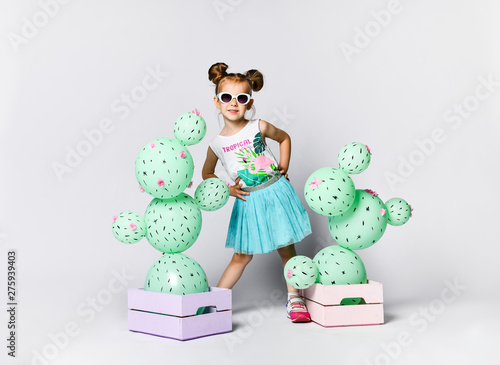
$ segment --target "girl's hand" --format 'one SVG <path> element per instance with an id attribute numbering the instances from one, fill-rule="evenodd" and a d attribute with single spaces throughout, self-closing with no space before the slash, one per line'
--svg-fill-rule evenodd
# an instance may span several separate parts
<path id="1" fill-rule="evenodd" d="M 278 166 L 279 171 L 282 176 L 283 176 L 288 180 L 289 180 L 287 172 L 287 169 L 283 168 L 280 166 Z"/>
<path id="2" fill-rule="evenodd" d="M 235 185 L 231 186 L 229 189 L 230 195 L 243 200 L 246 201 L 246 199 L 242 196 L 244 195 L 248 195 L 251 193 L 241 190 L 241 185 L 239 184 L 241 180 L 242 179 L 238 177 L 235 181 Z"/>

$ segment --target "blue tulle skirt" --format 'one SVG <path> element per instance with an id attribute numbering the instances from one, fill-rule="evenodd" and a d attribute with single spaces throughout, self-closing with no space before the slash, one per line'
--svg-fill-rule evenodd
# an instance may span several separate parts
<path id="1" fill-rule="evenodd" d="M 260 190 L 254 191 L 245 196 L 246 202 L 236 197 L 233 208 L 227 236 L 226 247 L 233 248 L 236 253 L 255 254 L 268 253 L 285 246 L 299 242 L 312 232 L 308 215 L 292 185 L 286 178 L 281 178 L 276 182 Z"/>

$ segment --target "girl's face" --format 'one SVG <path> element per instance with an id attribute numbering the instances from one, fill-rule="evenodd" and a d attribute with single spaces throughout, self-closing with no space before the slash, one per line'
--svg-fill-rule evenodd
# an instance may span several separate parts
<path id="1" fill-rule="evenodd" d="M 229 103 L 223 104 L 215 95 L 214 101 L 217 108 L 220 109 L 221 113 L 226 121 L 230 121 L 234 122 L 239 121 L 244 119 L 245 112 L 250 109 L 253 103 L 253 99 L 245 105 L 240 105 L 234 97 Z M 227 80 L 220 85 L 218 92 L 227 92 L 235 96 L 241 93 L 245 93 L 250 94 L 251 92 L 247 83 L 245 82 L 238 82 Z"/>

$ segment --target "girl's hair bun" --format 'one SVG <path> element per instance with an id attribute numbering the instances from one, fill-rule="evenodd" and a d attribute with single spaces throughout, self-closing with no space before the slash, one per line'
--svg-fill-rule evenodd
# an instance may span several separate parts
<path id="1" fill-rule="evenodd" d="M 215 84 L 215 91 L 217 96 L 220 83 L 228 80 L 240 82 L 246 82 L 251 90 L 256 92 L 262 89 L 264 82 L 264 78 L 261 72 L 257 70 L 253 69 L 246 72 L 246 74 L 236 73 L 227 73 L 228 65 L 224 63 L 220 62 L 214 64 L 209 68 L 208 73 L 209 80 Z"/>
<path id="2" fill-rule="evenodd" d="M 264 83 L 264 79 L 263 75 L 260 71 L 253 69 L 248 71 L 247 71 L 245 76 L 246 76 L 250 84 L 252 90 L 256 92 L 262 89 Z"/>
<path id="3" fill-rule="evenodd" d="M 221 79 L 227 75 L 226 69 L 227 70 L 228 69 L 228 65 L 224 63 L 220 62 L 214 64 L 210 67 L 208 72 L 209 80 L 213 82 L 216 86 L 218 84 Z"/>

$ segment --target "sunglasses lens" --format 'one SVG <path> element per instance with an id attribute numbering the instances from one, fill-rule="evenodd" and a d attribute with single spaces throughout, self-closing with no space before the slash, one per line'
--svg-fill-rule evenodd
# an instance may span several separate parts
<path id="1" fill-rule="evenodd" d="M 223 93 L 220 95 L 220 99 L 223 103 L 227 103 L 231 102 L 232 98 L 232 95 L 228 93 Z"/>
<path id="2" fill-rule="evenodd" d="M 238 95 L 237 99 L 238 103 L 244 105 L 248 103 L 249 99 L 249 97 L 248 96 L 244 94 L 239 94 L 241 95 Z"/>

